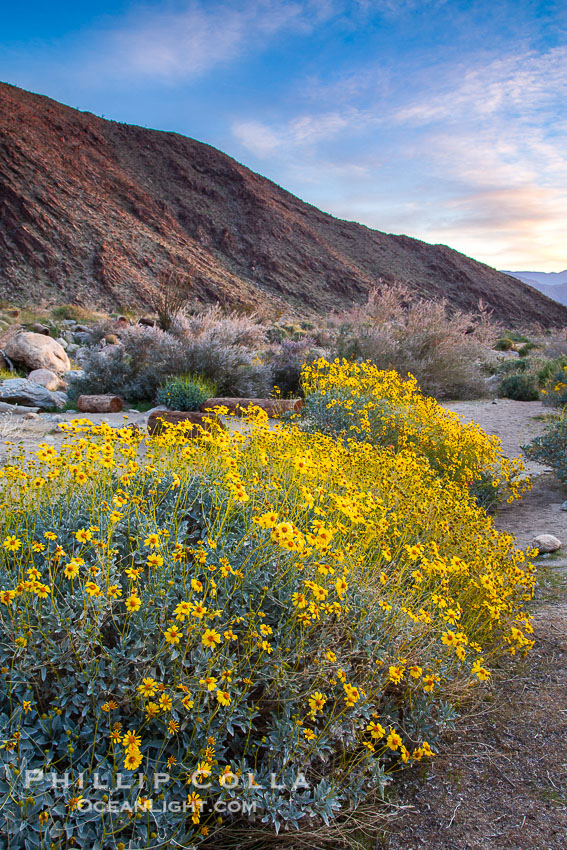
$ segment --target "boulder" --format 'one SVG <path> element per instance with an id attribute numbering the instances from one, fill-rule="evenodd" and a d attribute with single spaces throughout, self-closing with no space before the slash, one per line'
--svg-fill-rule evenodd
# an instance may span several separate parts
<path id="1" fill-rule="evenodd" d="M 259 407 L 266 412 L 269 417 L 276 417 L 288 412 L 298 412 L 304 405 L 303 400 L 299 398 L 295 399 L 268 399 L 219 397 L 206 400 L 200 407 L 201 411 L 204 411 L 218 407 L 227 407 L 229 412 L 233 412 L 238 415 L 245 414 L 250 407 Z"/>
<path id="2" fill-rule="evenodd" d="M 61 346 L 65 351 L 68 347 L 69 343 L 65 338 L 61 336 L 56 339 L 56 340 Z"/>
<path id="3" fill-rule="evenodd" d="M 70 361 L 61 345 L 55 340 L 48 336 L 31 332 L 21 331 L 11 337 L 4 345 L 4 353 L 12 361 L 19 364 L 23 364 L 31 370 L 42 369 L 48 369 L 59 374 L 65 372 L 70 369 Z"/>
<path id="4" fill-rule="evenodd" d="M 56 391 L 51 393 L 56 407 L 56 408 L 60 410 L 64 408 L 67 403 L 68 399 L 66 393 L 61 391 Z"/>
<path id="5" fill-rule="evenodd" d="M 28 381 L 31 381 L 40 385 L 51 391 L 59 390 L 63 384 L 59 376 L 50 370 L 46 369 L 37 369 L 31 371 L 28 375 Z"/>
<path id="6" fill-rule="evenodd" d="M 15 405 L 15 404 L 27 407 L 32 407 L 43 410 L 51 410 L 57 406 L 57 396 L 62 394 L 58 394 L 51 392 L 41 385 L 25 379 L 19 378 L 14 379 L 10 379 L 0 382 L 0 400 Z"/>
<path id="7" fill-rule="evenodd" d="M 531 548 L 537 549 L 539 554 L 551 553 L 561 548 L 563 544 L 558 538 L 551 534 L 540 534 L 534 538 L 530 544 Z"/>
<path id="8" fill-rule="evenodd" d="M 208 431 L 212 430 L 213 422 L 222 429 L 226 428 L 218 417 L 209 413 L 160 410 L 155 410 L 150 413 L 147 424 L 149 434 L 152 435 L 161 433 L 167 425 L 186 424 L 185 436 L 192 437 L 198 437 L 202 430 Z"/>

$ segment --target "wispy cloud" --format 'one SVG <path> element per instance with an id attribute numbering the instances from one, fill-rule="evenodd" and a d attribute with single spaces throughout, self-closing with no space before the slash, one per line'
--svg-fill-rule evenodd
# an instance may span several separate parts
<path id="1" fill-rule="evenodd" d="M 282 124 L 272 125 L 256 120 L 244 121 L 235 121 L 232 128 L 233 134 L 242 145 L 259 157 L 266 157 L 277 151 L 293 156 L 296 149 L 313 146 L 322 141 L 335 137 L 343 132 L 352 131 L 356 110 L 349 110 L 348 113 L 335 112 L 316 114 L 301 114 Z"/>
<path id="2" fill-rule="evenodd" d="M 135 14 L 127 15 L 100 34 L 98 39 L 102 52 L 113 71 L 118 64 L 123 75 L 179 82 L 198 75 L 217 66 L 229 63 L 249 50 L 265 49 L 268 41 L 284 31 L 307 34 L 336 13 L 335 2 L 330 0 L 246 0 L 242 2 L 194 0 L 173 11 L 158 9 L 136 9 Z"/>

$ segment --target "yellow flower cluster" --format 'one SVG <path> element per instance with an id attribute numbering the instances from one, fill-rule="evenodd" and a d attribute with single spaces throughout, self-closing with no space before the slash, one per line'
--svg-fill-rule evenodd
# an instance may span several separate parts
<path id="1" fill-rule="evenodd" d="M 260 409 L 252 411 L 244 430 L 212 428 L 191 439 L 183 427 L 172 426 L 151 439 L 135 429 L 115 429 L 78 419 L 64 426 L 66 438 L 60 451 L 42 445 L 32 459 L 17 451 L 0 471 L 2 493 L 0 622 L 15 659 L 24 659 L 27 645 L 42 646 L 41 618 L 57 617 L 60 597 L 76 593 L 78 627 L 110 627 L 121 646 L 155 633 L 154 657 L 131 667 L 120 704 L 103 696 L 111 747 L 122 748 L 123 767 L 135 771 L 145 756 L 144 741 L 164 740 L 160 755 L 178 779 L 188 773 L 179 753 L 197 758 L 201 741 L 214 734 L 232 763 L 218 775 L 236 774 L 264 758 L 266 776 L 283 748 L 265 745 L 268 718 L 290 723 L 285 767 L 318 758 L 318 746 L 333 754 L 333 782 L 344 788 L 380 757 L 387 765 L 419 761 L 434 751 L 412 731 L 411 706 L 437 702 L 489 676 L 490 657 L 530 649 L 531 624 L 523 605 L 533 596 L 534 567 L 469 494 L 465 483 L 487 469 L 514 494 L 519 494 L 518 466 L 504 459 L 497 444 L 477 429 L 464 425 L 418 393 L 414 383 L 368 366 L 336 363 L 305 369 L 307 391 L 328 392 L 342 380 L 359 398 L 373 399 L 362 413 L 352 406 L 353 421 L 360 423 L 383 398 L 402 421 L 395 450 L 361 441 L 346 441 L 283 424 L 274 426 Z M 52 505 L 78 499 L 82 525 L 69 534 L 58 528 Z M 232 722 L 244 716 L 251 750 L 231 753 L 235 740 Z M 53 531 L 35 533 L 37 515 L 53 517 Z M 446 465 L 450 475 L 441 476 L 427 456 L 432 453 Z M 213 770 L 214 755 L 201 753 L 198 769 Z M 92 646 L 105 645 L 100 630 Z M 404 706 L 398 714 L 384 705 Z M 171 749 L 183 735 L 183 748 Z"/>

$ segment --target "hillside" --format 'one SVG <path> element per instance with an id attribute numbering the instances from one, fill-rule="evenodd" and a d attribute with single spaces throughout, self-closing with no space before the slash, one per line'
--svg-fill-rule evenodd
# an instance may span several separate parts
<path id="1" fill-rule="evenodd" d="M 307 204 L 212 147 L 180 135 L 111 122 L 6 84 L 0 84 L 0 297 L 19 303 L 75 302 L 108 308 L 143 304 L 145 288 L 159 270 L 176 265 L 195 268 L 195 297 L 232 305 L 267 306 L 274 309 L 321 312 L 363 300 L 368 290 L 379 281 L 403 280 L 418 295 L 447 298 L 454 306 L 473 310 L 481 297 L 505 324 L 567 324 L 567 308 L 557 306 L 534 289 L 442 245 L 435 246 L 404 236 L 388 235 L 351 222 L 338 220 Z"/>

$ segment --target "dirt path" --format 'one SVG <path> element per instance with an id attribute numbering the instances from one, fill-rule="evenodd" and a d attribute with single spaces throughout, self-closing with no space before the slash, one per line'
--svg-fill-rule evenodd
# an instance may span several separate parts
<path id="1" fill-rule="evenodd" d="M 536 646 L 525 661 L 505 663 L 460 724 L 457 732 L 449 736 L 425 778 L 408 776 L 401 801 L 414 807 L 380 845 L 390 850 L 567 850 L 567 546 L 558 555 L 537 559 L 541 565 L 538 590 L 532 606 Z M 535 485 L 523 501 L 502 509 L 497 518 L 498 526 L 517 535 L 520 546 L 528 545 L 535 533 L 551 532 L 567 543 L 567 513 L 559 509 L 567 494 L 543 466 L 529 464 Z M 488 432 L 498 434 L 508 455 L 520 455 L 520 447 L 542 430 L 545 424 L 539 417 L 548 412 L 538 404 L 499 400 L 495 405 L 488 402 L 466 402 L 446 406 L 480 425 Z"/>

